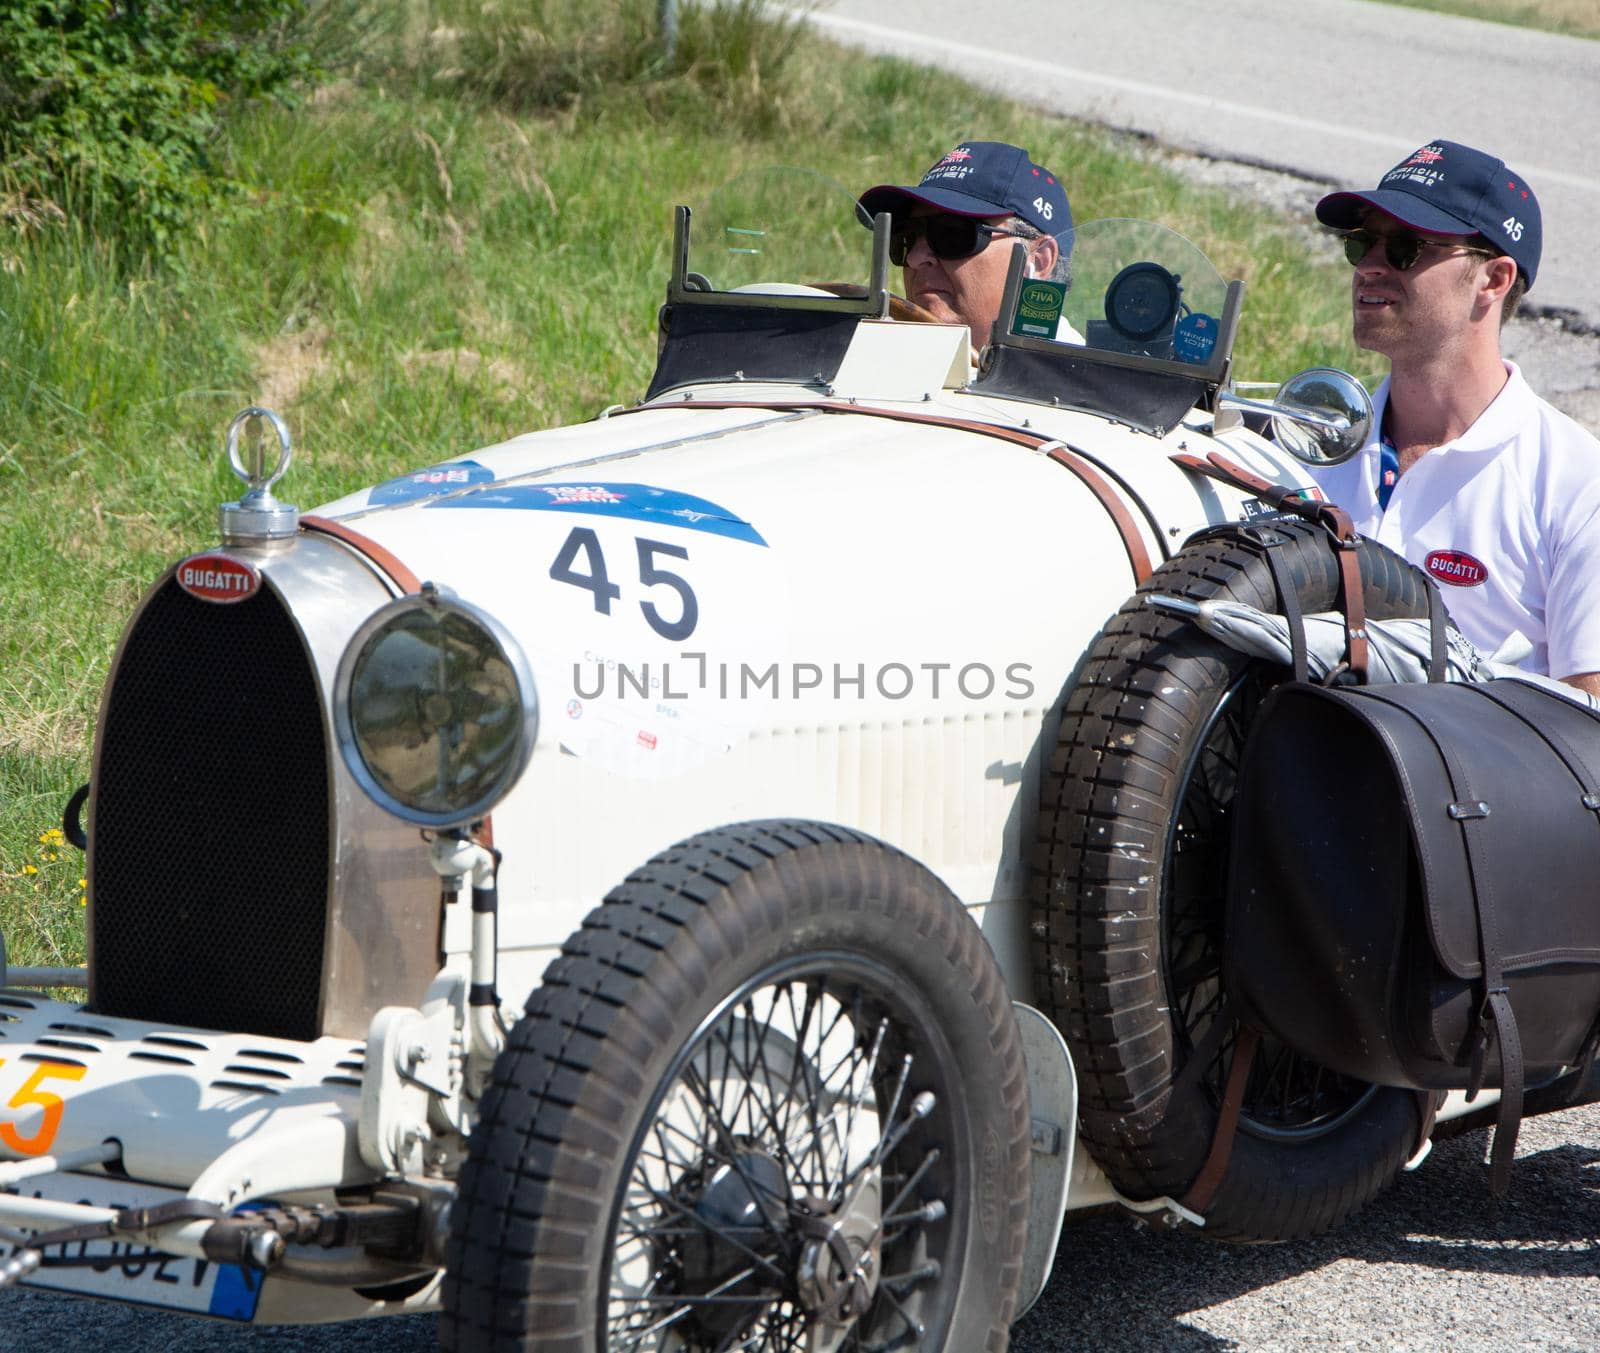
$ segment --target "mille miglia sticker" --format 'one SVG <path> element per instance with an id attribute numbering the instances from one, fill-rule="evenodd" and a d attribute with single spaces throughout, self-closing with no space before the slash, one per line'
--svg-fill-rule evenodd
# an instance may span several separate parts
<path id="1" fill-rule="evenodd" d="M 245 562 L 217 552 L 192 556 L 178 564 L 175 577 L 180 587 L 194 597 L 211 603 L 228 604 L 247 599 L 259 590 L 261 583 L 260 575 L 256 568 Z"/>

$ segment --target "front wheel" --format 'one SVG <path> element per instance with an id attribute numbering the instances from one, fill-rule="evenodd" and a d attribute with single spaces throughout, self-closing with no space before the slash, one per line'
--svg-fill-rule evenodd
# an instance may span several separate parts
<path id="1" fill-rule="evenodd" d="M 1017 1028 L 1000 974 L 981 934 L 938 880 L 906 857 L 858 833 L 812 823 L 759 823 L 710 831 L 656 857 L 619 886 L 564 945 L 512 1034 L 485 1098 L 454 1211 L 440 1338 L 452 1350 L 814 1350 L 825 1353 L 907 1348 L 1003 1350 L 1021 1271 L 1029 1189 L 1026 1078 Z"/>

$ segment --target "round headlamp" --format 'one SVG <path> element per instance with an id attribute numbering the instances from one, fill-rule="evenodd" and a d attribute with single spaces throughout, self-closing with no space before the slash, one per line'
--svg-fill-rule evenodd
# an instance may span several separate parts
<path id="1" fill-rule="evenodd" d="M 358 630 L 341 658 L 335 684 L 334 715 L 341 751 L 352 774 L 374 800 L 403 819 L 434 829 L 461 826 L 484 816 L 515 784 L 529 760 L 537 733 L 538 712 L 535 688 L 524 654 L 506 629 L 489 614 L 428 582 L 419 592 L 380 607 Z"/>

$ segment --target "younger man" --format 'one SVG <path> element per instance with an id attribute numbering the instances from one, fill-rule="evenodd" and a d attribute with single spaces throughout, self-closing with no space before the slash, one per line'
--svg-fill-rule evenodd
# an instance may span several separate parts
<path id="1" fill-rule="evenodd" d="M 1315 472 L 1327 495 L 1350 512 L 1356 527 L 1422 567 L 1443 586 L 1450 615 L 1477 647 L 1490 654 L 1516 633 L 1532 647 L 1522 665 L 1600 695 L 1600 441 L 1532 392 L 1515 365 L 1500 356 L 1500 330 L 1537 274 L 1541 242 L 1540 212 L 1530 186 L 1499 159 L 1452 141 L 1434 140 L 1392 168 L 1372 191 L 1330 193 L 1315 208 L 1319 221 L 1342 232 L 1352 267 L 1352 328 L 1357 345 L 1386 355 L 1391 371 L 1376 393 L 1374 426 L 1367 447 L 1349 462 Z"/>

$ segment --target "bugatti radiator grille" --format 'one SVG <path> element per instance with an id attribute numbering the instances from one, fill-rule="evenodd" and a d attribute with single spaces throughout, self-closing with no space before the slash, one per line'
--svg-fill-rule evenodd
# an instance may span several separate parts
<path id="1" fill-rule="evenodd" d="M 294 1039 L 317 1037 L 329 882 L 329 785 L 321 705 L 316 680 L 296 627 L 271 589 L 229 606 L 196 600 L 170 580 L 149 602 L 124 645 L 103 714 L 93 796 L 90 917 L 91 1007 L 104 1014 Z"/>

